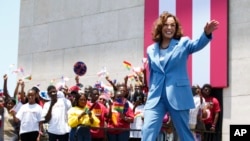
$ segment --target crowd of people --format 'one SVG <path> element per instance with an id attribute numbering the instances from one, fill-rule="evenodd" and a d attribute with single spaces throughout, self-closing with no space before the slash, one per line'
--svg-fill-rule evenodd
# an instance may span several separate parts
<path id="1" fill-rule="evenodd" d="M 62 85 L 58 87 L 51 85 L 48 86 L 46 91 L 42 91 L 38 86 L 34 86 L 26 91 L 24 80 L 18 80 L 13 98 L 9 95 L 7 87 L 8 75 L 3 76 L 4 82 L 3 91 L 0 96 L 0 116 L 1 114 L 0 127 L 1 141 L 16 141 L 19 139 L 22 141 L 32 140 L 67 141 L 92 141 L 141 141 L 142 135 L 141 131 L 144 123 L 144 110 L 144 106 L 147 99 L 148 88 L 146 82 L 145 76 L 136 75 L 134 84 L 128 84 L 128 76 L 125 76 L 124 81 L 115 83 L 107 76 L 107 84 L 113 88 L 108 90 L 99 84 L 89 85 L 84 86 L 80 81 L 78 76 L 75 77 L 76 84 L 72 86 Z M 201 89 L 199 86 L 193 86 L 192 89 L 195 106 L 195 108 L 190 110 L 190 116 L 189 125 L 196 140 L 201 141 L 205 136 L 197 126 L 198 121 L 201 120 L 204 125 L 204 130 L 215 132 L 216 125 L 218 120 L 218 115 L 220 111 L 220 105 L 217 99 L 210 96 L 212 88 L 209 84 L 205 84 Z M 173 141 L 178 140 L 178 136 L 175 130 L 170 114 L 166 113 L 162 122 L 161 130 L 156 141 Z"/>
<path id="2" fill-rule="evenodd" d="M 218 127 L 218 124 L 217 124 L 220 112 L 221 111 L 220 104 L 217 98 L 216 98 L 211 95 L 212 91 L 212 86 L 209 84 L 204 84 L 201 89 L 198 85 L 196 86 L 192 86 L 193 97 L 195 105 L 195 108 L 189 110 L 189 126 L 192 131 L 194 137 L 196 141 L 201 141 L 205 140 L 212 141 L 216 141 L 217 139 L 215 132 Z"/>
<path id="3" fill-rule="evenodd" d="M 190 87 L 187 70 L 187 62 L 188 56 L 204 48 L 212 40 L 212 32 L 218 28 L 219 21 L 212 20 L 205 24 L 204 30 L 199 38 L 195 40 L 191 40 L 187 37 L 183 37 L 183 32 L 178 18 L 169 12 L 165 11 L 155 20 L 152 33 L 152 40 L 155 42 L 147 48 L 148 67 L 150 80 L 147 83 L 146 76 L 146 68 L 142 69 L 141 73 L 136 73 L 133 76 L 135 83 L 128 84 L 128 80 L 129 76 L 125 76 L 124 82 L 114 82 L 106 75 L 106 80 L 113 90 L 106 89 L 99 83 L 92 85 L 84 85 L 80 83 L 79 76 L 75 77 L 76 85 L 68 87 L 66 84 L 59 86 L 49 85 L 46 91 L 40 91 L 39 86 L 34 86 L 25 93 L 25 84 L 23 80 L 18 80 L 14 96 L 17 100 L 13 99 L 8 93 L 7 86 L 7 80 L 8 76 L 4 74 L 4 82 L 3 93 L 0 97 L 0 132 L 2 140 L 14 141 L 19 138 L 23 141 L 36 141 L 40 140 L 47 135 L 49 141 L 102 141 L 106 140 L 111 141 L 172 141 L 178 140 L 183 141 L 197 141 L 208 140 L 203 130 L 214 132 L 218 121 L 218 117 L 221 109 L 218 100 L 210 95 L 212 89 L 211 85 L 206 84 L 201 88 L 197 86 Z"/>

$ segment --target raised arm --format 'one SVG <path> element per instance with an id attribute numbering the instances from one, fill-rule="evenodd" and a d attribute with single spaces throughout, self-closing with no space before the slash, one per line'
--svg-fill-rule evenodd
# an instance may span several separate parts
<path id="1" fill-rule="evenodd" d="M 25 85 L 23 80 L 21 80 L 20 83 L 21 86 L 20 97 L 21 102 L 24 103 L 26 102 L 25 89 L 24 91 Z"/>
<path id="2" fill-rule="evenodd" d="M 8 77 L 6 73 L 3 77 L 4 81 L 3 88 L 4 95 L 6 100 L 7 99 L 11 97 L 10 96 L 8 92 L 7 85 L 7 83 Z"/>
<path id="3" fill-rule="evenodd" d="M 110 80 L 108 76 L 105 77 L 105 78 L 110 84 L 110 86 L 111 84 L 115 92 L 116 90 L 117 92 L 117 88 L 114 83 Z"/>
<path id="4" fill-rule="evenodd" d="M 82 85 L 79 80 L 79 75 L 76 75 L 75 79 L 76 85 L 77 86 L 81 88 L 83 87 L 83 83 Z"/>
<path id="5" fill-rule="evenodd" d="M 77 75 L 76 74 L 75 79 L 76 85 L 79 84 L 79 76 Z"/>
<path id="6" fill-rule="evenodd" d="M 22 80 L 20 78 L 17 82 L 14 92 L 13 98 L 14 97 L 15 99 L 18 95 L 19 86 L 20 86 Z"/>
<path id="7" fill-rule="evenodd" d="M 128 93 L 128 87 L 127 89 L 128 85 L 127 87 L 128 80 L 128 76 L 126 75 L 124 79 L 124 84 L 127 95 Z"/>
<path id="8" fill-rule="evenodd" d="M 128 99 L 129 99 L 131 95 L 129 94 L 131 94 L 129 89 L 128 86 L 128 80 L 129 76 L 127 74 L 124 78 L 124 82 L 125 94 L 125 98 Z"/>

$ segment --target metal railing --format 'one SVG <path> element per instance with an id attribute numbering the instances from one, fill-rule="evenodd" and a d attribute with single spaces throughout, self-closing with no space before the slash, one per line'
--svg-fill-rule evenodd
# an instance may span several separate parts
<path id="1" fill-rule="evenodd" d="M 220 132 L 204 131 L 196 130 L 192 130 L 193 133 L 197 133 L 195 134 L 198 136 L 194 137 L 201 141 L 221 141 L 220 137 L 221 133 Z M 109 130 L 113 130 L 130 131 L 141 131 L 141 129 L 122 128 L 117 128 L 101 127 L 88 127 L 86 128 L 95 129 L 103 129 L 105 133 L 105 139 L 103 140 L 108 141 L 107 136 L 108 129 Z M 159 139 L 158 137 L 157 141 L 167 141 L 167 133 L 163 133 L 165 134 L 161 134 L 162 136 L 160 140 Z M 173 130 L 173 136 L 174 134 L 173 140 L 170 141 L 179 141 L 178 135 L 177 134 L 175 130 Z M 48 141 L 48 136 L 46 135 L 41 138 L 41 141 Z M 159 135 L 160 137 L 160 134 Z"/>

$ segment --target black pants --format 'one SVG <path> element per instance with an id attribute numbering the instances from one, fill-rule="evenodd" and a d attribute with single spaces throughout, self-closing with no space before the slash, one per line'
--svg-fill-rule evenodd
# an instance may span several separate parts
<path id="1" fill-rule="evenodd" d="M 213 133 L 209 132 L 205 132 L 204 135 L 204 140 L 207 141 L 220 141 L 216 138 L 218 138 L 218 131 L 217 130 Z M 206 131 L 210 131 L 210 128 L 213 126 L 211 124 L 207 124 L 205 125 L 206 127 Z"/>
<path id="2" fill-rule="evenodd" d="M 92 138 L 91 141 L 105 141 L 105 139 L 103 138 Z"/>
<path id="3" fill-rule="evenodd" d="M 141 138 L 130 138 L 129 141 L 141 141 Z"/>
<path id="4" fill-rule="evenodd" d="M 21 141 L 36 141 L 39 133 L 38 131 L 34 131 L 32 132 L 24 133 L 20 134 Z"/>
<path id="5" fill-rule="evenodd" d="M 63 134 L 65 135 L 58 135 L 50 133 L 48 133 L 49 135 L 49 141 L 68 141 L 69 139 L 69 133 Z"/>

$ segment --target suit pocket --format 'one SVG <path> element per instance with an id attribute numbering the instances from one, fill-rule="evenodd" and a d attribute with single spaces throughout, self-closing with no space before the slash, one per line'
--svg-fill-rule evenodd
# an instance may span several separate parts
<path id="1" fill-rule="evenodd" d="M 183 80 L 180 80 L 176 82 L 176 86 L 189 86 L 190 84 L 189 85 L 189 80 L 187 79 Z"/>

